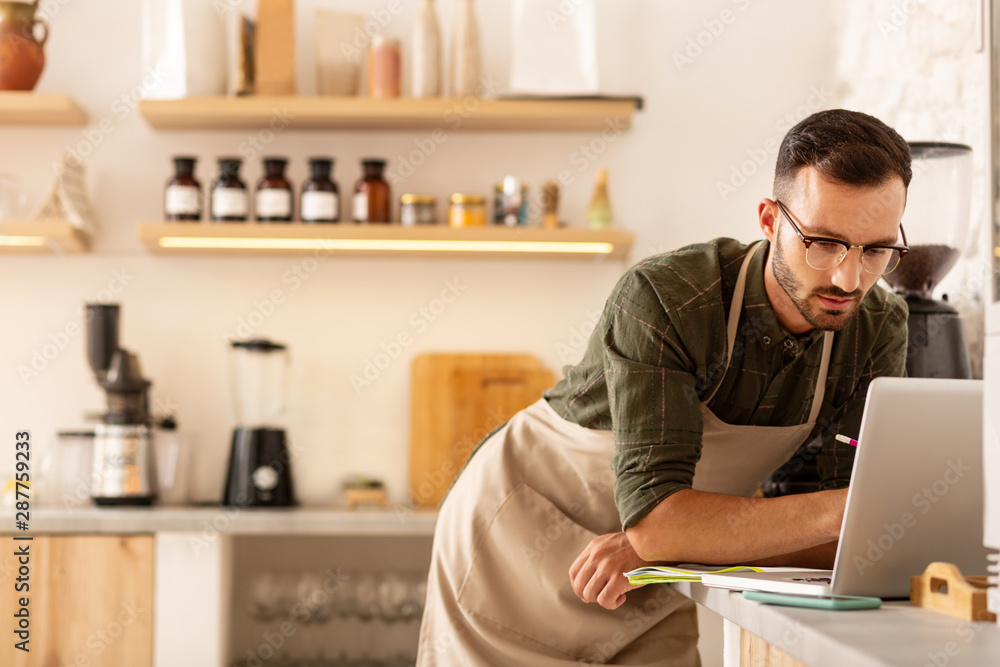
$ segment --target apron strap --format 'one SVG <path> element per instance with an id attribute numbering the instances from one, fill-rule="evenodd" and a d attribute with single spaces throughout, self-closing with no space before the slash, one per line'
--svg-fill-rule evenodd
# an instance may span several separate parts
<path id="1" fill-rule="evenodd" d="M 758 241 L 748 252 L 743 261 L 734 290 L 727 325 L 727 341 L 725 367 L 722 377 L 711 393 L 702 403 L 706 405 L 713 399 L 723 381 L 728 370 L 731 359 L 731 354 L 735 344 L 745 291 L 746 277 L 750 263 L 763 241 Z M 822 357 L 809 416 L 807 423 L 814 422 L 818 417 L 824 399 L 834 336 L 834 331 L 825 331 L 824 337 Z"/>
<path id="2" fill-rule="evenodd" d="M 725 364 L 722 376 L 710 395 L 704 400 L 703 404 L 709 403 L 715 395 L 722 383 L 728 370 L 733 348 L 735 344 L 745 291 L 746 277 L 750 263 L 763 241 L 758 241 L 747 253 L 743 261 L 734 290 L 727 322 L 727 342 Z"/>
<path id="3" fill-rule="evenodd" d="M 811 409 L 807 423 L 815 422 L 818 417 L 825 396 L 826 384 L 834 336 L 834 331 L 826 331 L 824 334 L 823 351 L 821 363 L 814 392 Z"/>

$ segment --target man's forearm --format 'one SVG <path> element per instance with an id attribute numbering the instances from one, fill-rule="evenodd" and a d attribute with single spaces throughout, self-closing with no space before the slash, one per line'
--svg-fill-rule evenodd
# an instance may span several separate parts
<path id="1" fill-rule="evenodd" d="M 746 498 L 685 489 L 670 496 L 626 532 L 633 546 L 641 558 L 648 561 L 694 562 L 710 564 L 726 564 L 758 561 L 823 545 L 838 539 L 847 490 L 828 491 L 775 498 Z"/>

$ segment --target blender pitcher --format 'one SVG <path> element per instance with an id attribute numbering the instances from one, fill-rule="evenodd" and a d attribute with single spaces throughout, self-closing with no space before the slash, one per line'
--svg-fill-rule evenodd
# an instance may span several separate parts
<path id="1" fill-rule="evenodd" d="M 266 506 L 293 506 L 295 502 L 285 430 L 279 426 L 279 419 L 284 407 L 288 353 L 285 345 L 266 340 L 232 341 L 230 352 L 230 378 L 237 416 L 237 425 L 233 432 L 230 459 L 223 501 L 224 505 L 245 507 Z"/>

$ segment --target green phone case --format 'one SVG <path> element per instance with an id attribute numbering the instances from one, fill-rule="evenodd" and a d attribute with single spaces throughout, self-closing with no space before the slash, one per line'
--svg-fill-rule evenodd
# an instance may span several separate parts
<path id="1" fill-rule="evenodd" d="M 881 607 L 882 599 L 875 597 L 849 596 L 815 596 L 773 593 L 758 591 L 746 590 L 742 592 L 744 598 L 762 603 L 829 610 L 844 610 L 873 609 Z"/>

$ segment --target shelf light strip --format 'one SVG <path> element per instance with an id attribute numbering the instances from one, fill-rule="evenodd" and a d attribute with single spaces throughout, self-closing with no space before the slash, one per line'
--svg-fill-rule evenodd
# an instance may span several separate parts
<path id="1" fill-rule="evenodd" d="M 257 238 L 188 237 L 167 236 L 159 238 L 159 245 L 164 248 L 209 249 L 305 250 L 408 251 L 438 252 L 442 251 L 481 252 L 560 253 L 585 254 L 611 254 L 614 250 L 614 244 L 601 242 L 511 241 L 365 239 L 334 239 L 314 238 L 292 239 Z"/>
<path id="2" fill-rule="evenodd" d="M 41 236 L 6 236 L 0 235 L 0 246 L 36 247 L 46 246 L 46 238 Z"/>

